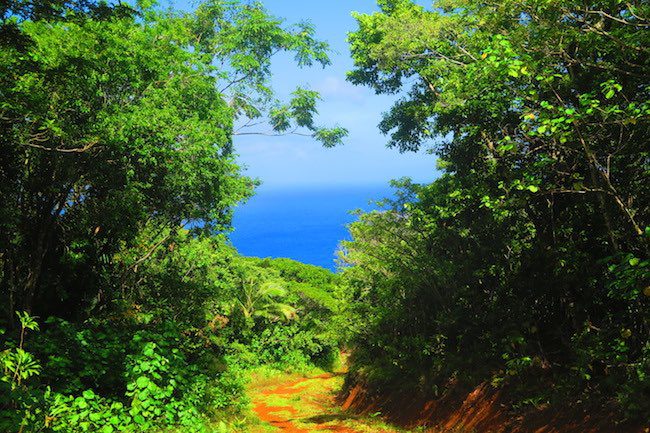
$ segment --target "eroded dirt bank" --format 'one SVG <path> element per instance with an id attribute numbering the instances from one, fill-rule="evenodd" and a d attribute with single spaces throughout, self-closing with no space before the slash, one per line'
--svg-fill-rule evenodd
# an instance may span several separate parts
<path id="1" fill-rule="evenodd" d="M 516 415 L 508 409 L 507 398 L 488 384 L 483 384 L 469 391 L 456 386 L 439 399 L 418 398 L 412 393 L 374 393 L 361 383 L 343 388 L 344 373 L 303 375 L 278 373 L 270 377 L 261 375 L 254 376 L 248 389 L 253 411 L 259 422 L 250 429 L 251 433 L 301 433 L 320 432 L 351 433 L 393 433 L 414 430 L 419 432 L 438 433 L 650 433 L 650 428 L 638 425 L 615 425 L 608 413 L 585 413 L 578 409 L 563 408 L 562 413 L 545 409 L 531 410 L 523 415 Z"/>
<path id="2" fill-rule="evenodd" d="M 338 400 L 343 411 L 360 415 L 380 412 L 387 421 L 405 428 L 428 427 L 425 431 L 438 433 L 455 432 L 490 433 L 649 433 L 650 428 L 638 425 L 615 425 L 608 413 L 585 413 L 578 409 L 563 408 L 563 413 L 546 409 L 532 410 L 522 415 L 515 415 L 508 410 L 507 399 L 488 384 L 483 384 L 469 391 L 457 387 L 438 399 L 419 398 L 401 392 L 379 394 L 371 392 L 367 386 L 357 383 L 340 394 Z"/>

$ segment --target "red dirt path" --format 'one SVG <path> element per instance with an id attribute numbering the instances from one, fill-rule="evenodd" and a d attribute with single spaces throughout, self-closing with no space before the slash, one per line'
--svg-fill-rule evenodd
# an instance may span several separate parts
<path id="1" fill-rule="evenodd" d="M 268 386 L 260 385 L 252 389 L 253 409 L 257 417 L 267 425 L 254 433 L 269 433 L 268 425 L 275 427 L 278 432 L 291 433 L 332 432 L 337 433 L 394 433 L 394 430 L 363 416 L 381 412 L 382 418 L 406 429 L 417 429 L 431 433 L 455 432 L 494 433 L 650 433 L 650 429 L 635 425 L 615 425 L 606 413 L 585 413 L 566 408 L 557 413 L 543 410 L 529 412 L 518 416 L 507 410 L 507 399 L 487 384 L 483 384 L 472 390 L 455 389 L 438 399 L 419 399 L 413 394 L 396 393 L 380 394 L 373 393 L 359 383 L 338 396 L 338 402 L 334 395 L 341 383 L 332 373 L 318 376 L 297 379 L 293 376 L 284 376 Z"/>
<path id="2" fill-rule="evenodd" d="M 267 389 L 262 390 L 259 395 L 265 397 L 280 397 L 286 399 L 310 397 L 309 408 L 317 411 L 317 415 L 302 413 L 294 407 L 286 405 L 271 405 L 260 399 L 253 398 L 253 410 L 259 419 L 275 427 L 284 433 L 307 433 L 320 431 L 324 432 L 345 433 L 360 433 L 360 431 L 343 425 L 331 424 L 327 421 L 337 410 L 331 387 L 327 380 L 334 376 L 330 374 L 324 374 L 318 376 L 285 382 L 276 384 Z M 318 392 L 315 396 L 312 390 L 305 389 L 314 385 L 313 381 L 320 381 L 322 385 L 318 387 Z M 297 425 L 296 421 L 316 422 L 306 427 Z"/>

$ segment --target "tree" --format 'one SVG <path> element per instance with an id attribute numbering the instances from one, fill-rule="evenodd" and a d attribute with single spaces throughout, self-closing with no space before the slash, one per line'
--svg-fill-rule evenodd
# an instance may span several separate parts
<path id="1" fill-rule="evenodd" d="M 282 298 L 287 297 L 287 291 L 278 282 L 257 280 L 251 276 L 246 279 L 241 281 L 241 285 L 233 309 L 241 314 L 246 321 L 257 317 L 269 320 L 277 320 L 281 319 L 288 320 L 296 316 L 295 308 L 288 304 L 282 302 Z"/>
<path id="2" fill-rule="evenodd" d="M 233 205 L 250 196 L 255 182 L 243 176 L 234 159 L 232 140 L 234 124 L 268 114 L 275 120 L 282 105 L 274 99 L 269 83 L 271 56 L 280 51 L 295 53 L 297 65 L 328 64 L 327 45 L 314 39 L 314 30 L 308 23 L 287 29 L 279 19 L 269 16 L 260 5 L 216 0 L 201 4 L 194 13 L 166 11 L 140 3 L 132 8 L 91 2 L 12 2 L 4 6 L 1 27 L 0 91 L 3 99 L 0 109 L 0 196 L 2 200 L 0 228 L 0 292 L 10 316 L 16 308 L 27 311 L 59 309 L 70 315 L 80 314 L 84 305 L 111 298 L 117 279 L 110 259 L 122 242 L 130 243 L 144 226 L 154 226 L 159 234 L 185 225 L 209 234 L 226 230 Z M 325 129 L 314 126 L 317 94 L 299 89 L 272 128 L 285 133 L 294 124 L 329 146 L 339 142 L 345 132 L 342 128 Z M 165 242 L 154 233 L 142 261 Z"/>
<path id="3" fill-rule="evenodd" d="M 392 134 L 390 144 L 403 151 L 417 149 L 426 139 L 437 138 L 442 142 L 436 147 L 448 171 L 470 176 L 474 172 L 495 173 L 494 196 L 511 195 L 513 190 L 529 190 L 540 195 L 540 200 L 570 200 L 594 203 L 598 206 L 598 218 L 607 226 L 611 250 L 626 247 L 648 251 L 642 228 L 647 224 L 648 207 L 644 163 L 648 150 L 648 59 L 647 6 L 644 2 L 621 3 L 605 1 L 594 4 L 561 1 L 544 4 L 519 0 L 487 5 L 472 1 L 445 1 L 437 3 L 438 10 L 428 11 L 410 1 L 381 1 L 382 13 L 357 16 L 360 29 L 349 37 L 356 67 L 349 75 L 353 83 L 372 86 L 379 93 L 395 93 L 413 82 L 408 92 L 387 114 L 380 125 L 381 131 Z"/>
<path id="4" fill-rule="evenodd" d="M 535 369 L 534 377 L 557 375 L 556 389 L 571 397 L 579 387 L 605 399 L 615 394 L 621 406 L 639 415 L 645 410 L 636 403 L 649 388 L 647 377 L 650 310 L 642 288 L 648 285 L 649 200 L 647 176 L 649 109 L 648 5 L 643 2 L 542 2 L 523 0 L 489 3 L 466 0 L 439 1 L 430 11 L 407 0 L 379 1 L 381 11 L 370 15 L 356 14 L 359 27 L 349 38 L 356 68 L 348 74 L 352 83 L 369 86 L 379 93 L 399 94 L 399 99 L 378 125 L 400 151 L 411 151 L 431 142 L 444 176 L 427 186 L 403 185 L 406 200 L 380 214 L 364 216 L 352 229 L 354 241 L 346 245 L 346 259 L 355 266 L 347 270 L 367 330 L 356 336 L 364 363 L 380 365 L 416 380 L 418 372 L 438 384 L 457 376 L 501 383 L 505 377 L 521 377 Z M 378 360 L 379 347 L 390 359 Z"/>

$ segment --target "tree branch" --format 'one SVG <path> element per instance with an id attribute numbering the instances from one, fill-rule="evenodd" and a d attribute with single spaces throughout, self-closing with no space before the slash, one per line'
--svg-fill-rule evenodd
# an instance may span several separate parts
<path id="1" fill-rule="evenodd" d="M 38 149 L 52 152 L 67 153 L 81 153 L 85 152 L 89 150 L 97 144 L 97 140 L 88 144 L 81 148 L 61 148 L 55 147 L 57 148 L 48 147 L 32 143 L 31 142 L 23 143 L 23 145 Z"/>

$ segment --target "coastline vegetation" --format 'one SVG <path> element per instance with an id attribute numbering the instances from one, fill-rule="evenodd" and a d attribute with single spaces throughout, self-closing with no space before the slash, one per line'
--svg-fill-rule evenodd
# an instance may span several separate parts
<path id="1" fill-rule="evenodd" d="M 510 414 L 543 407 L 571 407 L 582 402 L 594 412 L 641 424 L 650 422 L 650 277 L 649 244 L 650 8 L 645 2 L 608 0 L 596 2 L 517 0 L 488 3 L 471 0 L 439 0 L 429 9 L 408 0 L 378 0 L 379 12 L 355 15 L 359 28 L 348 36 L 354 62 L 349 81 L 400 97 L 378 126 L 403 153 L 429 145 L 443 174 L 431 184 L 415 184 L 406 178 L 394 182 L 396 195 L 349 226 L 353 240 L 342 242 L 339 273 L 291 260 L 242 257 L 227 239 L 233 209 L 253 194 L 258 181 L 245 176 L 235 161 L 234 136 L 254 132 L 259 122 L 270 125 L 273 135 L 305 134 L 329 147 L 340 144 L 348 132 L 342 127 L 317 126 L 317 92 L 297 88 L 288 102 L 277 100 L 270 84 L 271 58 L 280 51 L 293 55 L 297 67 L 329 64 L 328 49 L 308 23 L 289 26 L 255 2 L 208 0 L 191 12 L 165 10 L 144 0 L 131 4 L 70 0 L 10 0 L 0 8 L 0 432 L 245 432 L 250 411 L 247 380 L 278 372 L 333 371 L 341 367 L 341 351 L 350 352 L 346 382 L 363 384 L 379 393 L 399 389 L 407 395 L 437 397 L 459 382 L 471 387 L 482 383 L 511 390 Z"/>

